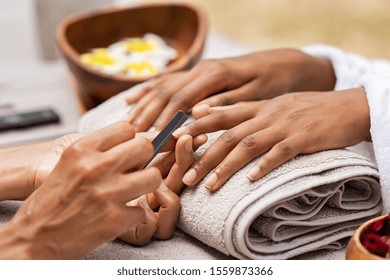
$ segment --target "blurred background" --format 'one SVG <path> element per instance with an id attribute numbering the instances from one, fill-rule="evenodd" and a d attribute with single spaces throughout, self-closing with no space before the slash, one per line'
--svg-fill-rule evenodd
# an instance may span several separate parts
<path id="1" fill-rule="evenodd" d="M 204 57 L 211 58 L 239 55 L 251 51 L 282 47 L 300 47 L 312 44 L 328 44 L 371 58 L 381 58 L 390 59 L 390 0 L 348 0 L 334 1 L 312 0 L 176 0 L 174 2 L 192 2 L 202 7 L 209 19 L 210 34 L 207 39 Z M 60 19 L 74 12 L 96 8 L 100 5 L 113 4 L 127 5 L 139 2 L 169 2 L 165 0 L 16 0 L 8 1 L 2 0 L 0 6 L 0 117 L 21 112 L 50 108 L 57 112 L 61 121 L 57 124 L 21 130 L 0 131 L 0 147 L 51 138 L 77 130 L 80 111 L 74 96 L 74 90 L 69 84 L 69 73 L 61 59 L 45 59 L 45 57 L 57 58 L 54 46 L 54 31 Z M 47 49 L 48 43 L 52 45 L 52 49 Z"/>
<path id="2" fill-rule="evenodd" d="M 312 0 L 188 0 L 180 0 L 186 2 L 193 2 L 202 5 L 209 15 L 211 28 L 216 31 L 226 35 L 257 49 L 264 49 L 278 47 L 300 47 L 310 44 L 320 43 L 334 45 L 348 51 L 358 53 L 373 58 L 390 58 L 390 0 L 348 0 L 334 1 Z M 144 0 L 151 2 L 162 2 L 165 0 Z"/>

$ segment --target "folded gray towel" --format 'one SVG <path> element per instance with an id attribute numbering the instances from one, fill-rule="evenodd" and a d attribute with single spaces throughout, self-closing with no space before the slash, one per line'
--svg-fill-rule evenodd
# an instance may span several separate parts
<path id="1" fill-rule="evenodd" d="M 382 210 L 379 176 L 375 165 L 359 154 L 346 150 L 332 150 L 309 155 L 298 156 L 256 182 L 250 182 L 245 175 L 253 164 L 249 164 L 231 177 L 220 190 L 212 194 L 203 187 L 202 181 L 197 188 L 186 188 L 182 195 L 182 207 L 178 227 L 208 245 L 237 258 L 262 259 L 281 259 L 290 258 L 307 252 L 326 248 L 337 249 L 341 246 L 337 241 L 351 235 L 358 225 L 369 218 L 380 214 Z M 213 141 L 220 133 L 209 134 L 209 143 Z M 199 150 L 201 154 L 207 145 Z"/>
<path id="2" fill-rule="evenodd" d="M 363 156 L 348 150 L 333 150 L 309 155 L 299 156 L 288 162 L 258 181 L 251 183 L 245 176 L 252 162 L 231 177 L 220 190 L 212 194 L 203 187 L 203 181 L 195 188 L 187 188 L 182 195 L 182 207 L 178 227 L 188 234 L 228 255 L 244 259 L 280 259 L 291 258 L 309 252 L 322 249 L 340 249 L 343 245 L 338 241 L 351 236 L 356 227 L 368 219 L 381 213 L 382 209 L 381 194 L 378 171 L 375 165 Z M 124 102 L 124 97 L 128 92 L 118 95 L 84 115 L 79 124 L 79 130 L 83 132 L 92 131 L 122 118 L 132 108 Z M 209 142 L 199 150 L 199 155 L 221 132 L 209 134 Z"/>

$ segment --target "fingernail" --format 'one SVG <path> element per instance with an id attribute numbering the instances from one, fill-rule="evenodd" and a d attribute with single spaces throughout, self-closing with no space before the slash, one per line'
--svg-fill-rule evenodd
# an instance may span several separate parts
<path id="1" fill-rule="evenodd" d="M 197 176 L 197 171 L 193 168 L 191 168 L 184 176 L 182 180 L 186 185 L 191 185 L 193 183 Z"/>
<path id="2" fill-rule="evenodd" d="M 218 178 L 217 174 L 213 172 L 213 173 L 210 174 L 206 180 L 204 184 L 207 189 L 212 190 L 213 187 L 216 183 L 217 182 Z"/>
<path id="3" fill-rule="evenodd" d="M 146 200 L 142 200 L 141 203 L 141 204 L 143 208 L 148 210 L 151 209 L 149 205 Z"/>
<path id="4" fill-rule="evenodd" d="M 155 126 L 151 126 L 153 127 L 150 127 L 149 131 L 151 132 L 155 132 L 157 130 Z"/>
<path id="5" fill-rule="evenodd" d="M 177 138 L 183 135 L 187 132 L 187 128 L 188 127 L 185 126 L 181 127 L 176 130 L 172 133 L 173 136 Z"/>
<path id="6" fill-rule="evenodd" d="M 199 117 L 203 116 L 208 115 L 210 110 L 210 106 L 206 104 L 202 104 L 193 108 L 193 113 L 197 116 L 201 116 Z"/>
<path id="7" fill-rule="evenodd" d="M 256 180 L 257 177 L 260 172 L 260 168 L 259 166 L 255 166 L 250 169 L 250 170 L 247 174 L 247 178 L 252 181 Z"/>
<path id="8" fill-rule="evenodd" d="M 185 142 L 185 143 L 184 147 L 186 152 L 191 153 L 193 151 L 192 144 L 192 138 L 188 140 Z"/>
<path id="9" fill-rule="evenodd" d="M 163 191 L 167 191 L 169 189 L 167 185 L 166 184 L 162 182 L 159 187 L 160 190 Z"/>
<path id="10" fill-rule="evenodd" d="M 137 200 L 132 200 L 128 202 L 125 204 L 127 207 L 133 207 L 137 206 Z"/>

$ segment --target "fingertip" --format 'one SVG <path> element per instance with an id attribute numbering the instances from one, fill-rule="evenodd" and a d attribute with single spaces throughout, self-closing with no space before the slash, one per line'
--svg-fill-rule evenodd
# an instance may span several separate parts
<path id="1" fill-rule="evenodd" d="M 179 128 L 172 133 L 172 136 L 177 139 L 182 136 L 186 134 L 188 132 L 188 128 L 187 126 L 183 126 Z"/>
<path id="2" fill-rule="evenodd" d="M 204 183 L 205 187 L 211 191 L 213 191 L 216 186 L 216 184 L 218 180 L 218 175 L 214 172 L 212 172 L 206 179 Z"/>
<path id="3" fill-rule="evenodd" d="M 183 176 L 182 180 L 184 184 L 188 186 L 192 186 L 195 181 L 197 177 L 197 172 L 195 168 L 191 168 L 191 169 L 187 171 L 185 175 Z"/>
<path id="4" fill-rule="evenodd" d="M 151 166 L 146 169 L 150 172 L 150 176 L 151 176 L 156 180 L 155 189 L 157 189 L 159 187 L 162 180 L 162 175 L 160 171 L 157 167 Z"/>
<path id="5" fill-rule="evenodd" d="M 184 148 L 185 152 L 190 153 L 194 152 L 193 151 L 193 138 L 189 135 L 183 135 L 178 139 L 178 143 L 180 143 L 180 145 L 184 145 Z"/>
<path id="6" fill-rule="evenodd" d="M 256 165 L 252 167 L 247 174 L 248 175 L 246 175 L 249 180 L 253 182 L 254 181 L 258 180 L 260 178 L 260 174 L 261 168 L 258 166 Z"/>
<path id="7" fill-rule="evenodd" d="M 197 148 L 204 144 L 208 141 L 208 136 L 205 134 L 201 134 L 197 136 L 193 139 L 193 140 L 195 148 Z"/>
<path id="8" fill-rule="evenodd" d="M 207 115 L 210 113 L 210 106 L 207 104 L 201 104 L 199 105 L 195 105 L 192 110 L 192 116 L 197 119 Z"/>

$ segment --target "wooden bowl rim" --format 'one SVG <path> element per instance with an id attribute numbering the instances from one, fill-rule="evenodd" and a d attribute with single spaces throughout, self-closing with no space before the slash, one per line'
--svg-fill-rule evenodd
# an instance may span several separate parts
<path id="1" fill-rule="evenodd" d="M 363 232 L 363 230 L 367 228 L 367 226 L 381 219 L 385 218 L 388 214 L 386 214 L 371 219 L 365 222 L 362 225 L 361 224 L 353 235 L 352 238 L 358 250 L 364 253 L 372 256 L 372 259 L 383 260 L 385 260 L 386 259 L 373 253 L 366 249 L 363 245 L 360 240 L 361 235 Z"/>
<path id="2" fill-rule="evenodd" d="M 57 28 L 56 33 L 56 39 L 60 49 L 79 67 L 86 71 L 105 78 L 118 81 L 125 82 L 140 83 L 149 80 L 151 77 L 139 78 L 130 77 L 124 74 L 108 74 L 90 67 L 81 62 L 80 56 L 69 43 L 65 35 L 66 28 L 71 24 L 82 20 L 91 16 L 98 16 L 117 12 L 142 8 L 174 7 L 183 7 L 193 11 L 196 15 L 198 20 L 198 30 L 193 43 L 183 56 L 168 65 L 164 72 L 164 73 L 177 71 L 182 69 L 190 63 L 191 58 L 195 56 L 197 52 L 203 45 L 206 39 L 207 27 L 207 21 L 205 13 L 200 7 L 191 3 L 177 2 L 171 1 L 173 2 L 157 3 L 138 3 L 123 7 L 124 6 L 110 5 L 95 10 L 74 14 L 69 16 L 62 21 Z"/>

